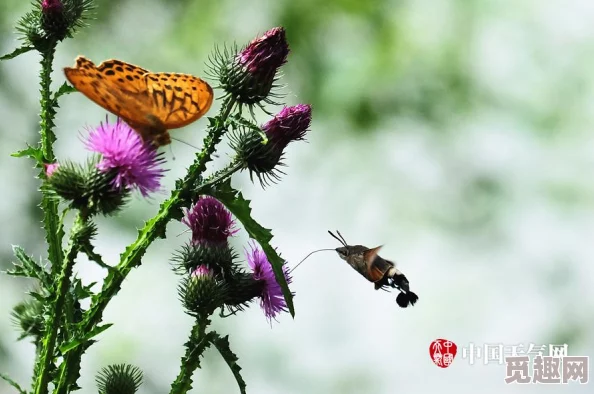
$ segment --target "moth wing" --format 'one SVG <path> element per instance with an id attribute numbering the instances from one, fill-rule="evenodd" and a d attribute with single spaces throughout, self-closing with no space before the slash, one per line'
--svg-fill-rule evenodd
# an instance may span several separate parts
<path id="1" fill-rule="evenodd" d="M 390 266 L 389 263 L 378 255 L 379 251 L 383 245 L 377 247 L 369 249 L 364 252 L 364 259 L 366 264 L 367 272 L 367 277 L 370 281 L 375 282 L 380 281 L 384 276 Z"/>

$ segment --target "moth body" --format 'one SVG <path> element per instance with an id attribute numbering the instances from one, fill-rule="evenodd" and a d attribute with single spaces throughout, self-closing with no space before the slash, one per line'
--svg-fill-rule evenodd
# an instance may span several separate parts
<path id="1" fill-rule="evenodd" d="M 338 237 L 329 231 L 332 236 L 341 242 L 344 245 L 335 249 L 340 258 L 344 260 L 354 269 L 369 281 L 374 283 L 375 290 L 390 288 L 397 288 L 400 292 L 396 299 L 397 304 L 404 309 L 409 305 L 413 305 L 417 302 L 418 297 L 414 292 L 410 291 L 409 281 L 401 271 L 397 269 L 395 264 L 391 261 L 384 259 L 377 254 L 382 247 L 368 248 L 362 245 L 348 245 L 340 233 L 337 230 Z"/>

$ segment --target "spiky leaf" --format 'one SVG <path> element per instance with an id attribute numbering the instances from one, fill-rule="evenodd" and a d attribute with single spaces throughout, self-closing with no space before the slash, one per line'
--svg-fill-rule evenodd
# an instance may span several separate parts
<path id="1" fill-rule="evenodd" d="M 106 324 L 101 326 L 97 326 L 92 330 L 82 337 L 81 338 L 77 338 L 69 342 L 64 345 L 60 346 L 60 353 L 64 354 L 73 349 L 89 341 L 94 337 L 100 334 L 104 331 L 111 327 L 114 324 Z"/>
<path id="2" fill-rule="evenodd" d="M 0 378 L 5 381 L 11 386 L 17 390 L 20 394 L 27 394 L 27 392 L 18 385 L 15 381 L 11 379 L 7 376 L 1 373 L 0 374 Z"/>
<path id="3" fill-rule="evenodd" d="M 16 245 L 12 247 L 14 254 L 21 264 L 15 263 L 13 269 L 7 271 L 7 274 L 14 276 L 20 276 L 38 279 L 45 288 L 49 288 L 51 285 L 51 280 L 49 274 L 41 264 L 36 262 L 29 256 L 25 252 L 21 247 Z"/>
<path id="4" fill-rule="evenodd" d="M 7 60 L 12 59 L 20 55 L 28 52 L 34 49 L 34 47 L 26 45 L 16 49 L 12 52 L 4 55 L 0 57 L 0 60 Z"/>
<path id="5" fill-rule="evenodd" d="M 217 333 L 213 332 L 211 342 L 219 352 L 229 367 L 235 378 L 239 387 L 241 394 L 246 394 L 246 384 L 241 375 L 241 367 L 237 364 L 238 358 L 230 349 L 230 345 L 228 340 L 228 336 L 220 337 Z"/>

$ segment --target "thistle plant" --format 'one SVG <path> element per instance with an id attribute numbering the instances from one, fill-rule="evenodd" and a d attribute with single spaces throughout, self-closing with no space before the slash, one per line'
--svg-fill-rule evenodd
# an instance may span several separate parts
<path id="1" fill-rule="evenodd" d="M 92 0 L 38 0 L 16 26 L 23 45 L 0 59 L 8 60 L 28 51 L 37 51 L 41 58 L 39 142 L 12 155 L 33 160 L 41 184 L 39 197 L 48 254 L 39 258 L 30 256 L 19 246 L 14 247 L 15 261 L 8 275 L 32 278 L 37 286 L 13 309 L 12 318 L 22 338 L 29 338 L 35 346 L 36 356 L 30 389 L 4 375 L 0 375 L 20 393 L 65 394 L 79 389 L 80 365 L 85 353 L 111 324 L 103 321 L 103 312 L 133 270 L 141 266 L 148 247 L 158 238 L 166 238 L 166 225 L 175 219 L 186 225 L 191 233 L 186 243 L 172 253 L 173 273 L 180 276 L 179 291 L 180 305 L 195 321 L 188 336 L 178 375 L 169 393 L 185 393 L 192 388 L 192 374 L 199 367 L 203 351 L 211 346 L 217 349 L 234 374 L 241 393 L 247 392 L 237 357 L 231 350 L 229 338 L 209 329 L 212 318 L 230 318 L 257 301 L 270 322 L 283 312 L 294 314 L 288 266 L 271 244 L 272 234 L 251 216 L 250 202 L 231 185 L 231 177 L 245 169 L 265 186 L 280 180 L 282 160 L 288 145 L 305 137 L 311 122 L 311 107 L 307 105 L 283 106 L 275 116 L 264 106 L 283 103 L 277 89 L 280 69 L 287 61 L 289 48 L 283 27 L 272 28 L 240 49 L 235 46 L 215 49 L 210 59 L 209 74 L 216 83 L 215 96 L 222 104 L 219 113 L 209 117 L 202 148 L 197 152 L 193 162 L 155 214 L 138 232 L 137 239 L 123 250 L 118 261 L 106 261 L 94 247 L 94 239 L 101 230 L 94 222 L 97 216 L 115 216 L 139 199 L 163 191 L 161 184 L 167 162 L 158 147 L 144 140 L 140 132 L 122 119 L 104 119 L 83 133 L 83 141 L 76 141 L 90 152 L 84 164 L 54 156 L 53 145 L 55 141 L 54 120 L 60 97 L 77 91 L 66 83 L 52 91 L 51 75 L 57 45 L 85 26 L 95 4 Z M 123 360 L 121 364 L 107 366 L 97 373 L 97 391 L 103 394 L 136 393 L 142 382 L 142 371 Z M 85 285 L 75 272 L 76 259 L 82 255 L 104 269 L 105 275 L 100 289 L 93 285 Z M 234 149 L 235 155 L 222 170 L 208 173 L 207 165 L 224 139 Z M 245 230 L 251 239 L 243 254 L 234 250 L 228 239 Z M 254 106 L 263 109 L 270 119 L 262 125 L 255 124 Z M 81 300 L 90 299 L 90 307 L 81 307 Z M 77 133 L 59 133 L 62 139 Z M 65 223 L 73 215 L 72 224 Z"/>

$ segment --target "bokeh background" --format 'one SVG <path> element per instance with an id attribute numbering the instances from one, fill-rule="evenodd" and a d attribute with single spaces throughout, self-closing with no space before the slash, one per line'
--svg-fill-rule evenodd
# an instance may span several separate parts
<path id="1" fill-rule="evenodd" d="M 594 248 L 594 72 L 594 3 L 588 0 L 326 0 L 227 1 L 102 0 L 92 25 L 59 47 L 55 61 L 54 88 L 65 80 L 61 71 L 81 53 L 96 62 L 115 57 L 155 71 L 174 71 L 204 75 L 206 58 L 215 44 L 247 42 L 272 26 L 285 26 L 292 51 L 284 71 L 288 104 L 312 103 L 315 115 L 308 142 L 291 144 L 287 156 L 287 174 L 280 183 L 264 191 L 243 172 L 232 181 L 252 201 L 254 217 L 275 232 L 274 244 L 292 265 L 312 250 L 338 246 L 326 231 L 339 228 L 349 242 L 375 246 L 383 243 L 382 256 L 397 261 L 421 299 L 414 308 L 398 309 L 391 294 L 376 291 L 331 251 L 314 255 L 294 273 L 296 319 L 284 315 L 270 326 L 256 304 L 238 316 L 213 322 L 221 334 L 228 334 L 251 393 L 430 393 L 434 392 L 481 393 L 589 392 L 587 386 L 504 385 L 505 366 L 478 361 L 473 365 L 459 353 L 450 369 L 438 369 L 429 358 L 429 343 L 436 338 L 448 338 L 459 345 L 568 343 L 570 355 L 594 355 Z M 142 393 L 166 393 L 177 372 L 192 319 L 184 314 L 177 297 L 178 277 L 171 272 L 170 255 L 189 237 L 180 223 L 170 224 L 167 239 L 156 242 L 106 311 L 105 321 L 115 323 L 88 352 L 82 362 L 82 393 L 94 393 L 94 372 L 108 363 L 133 362 L 146 372 Z M 1 184 L 0 268 L 9 268 L 14 243 L 36 256 L 45 255 L 35 173 L 29 160 L 10 158 L 9 154 L 38 139 L 38 55 L 31 53 L 0 64 L 0 174 Z M 8 314 L 33 283 L 0 275 L 0 369 L 27 387 L 33 363 L 33 346 L 17 339 Z M 106 112 L 77 93 L 62 97 L 57 118 L 57 158 L 83 160 L 86 156 L 78 134 L 105 118 Z M 118 219 L 100 220 L 97 247 L 112 264 L 167 193 L 147 201 L 137 197 Z M 195 393 L 237 393 L 234 379 L 216 351 L 209 350 L 195 378 Z M 12 26 L 29 5 L 21 0 L 3 0 L 0 10 L 1 53 L 18 46 Z M 170 188 L 191 162 L 195 150 L 177 141 L 166 152 L 169 170 L 165 187 Z M 177 138 L 199 146 L 206 119 L 174 133 Z M 103 271 L 81 259 L 75 270 L 88 282 L 101 280 Z M 245 232 L 234 241 L 239 251 L 248 243 Z M 228 162 L 225 149 L 212 170 Z M 0 394 L 12 391 L 1 381 Z"/>

